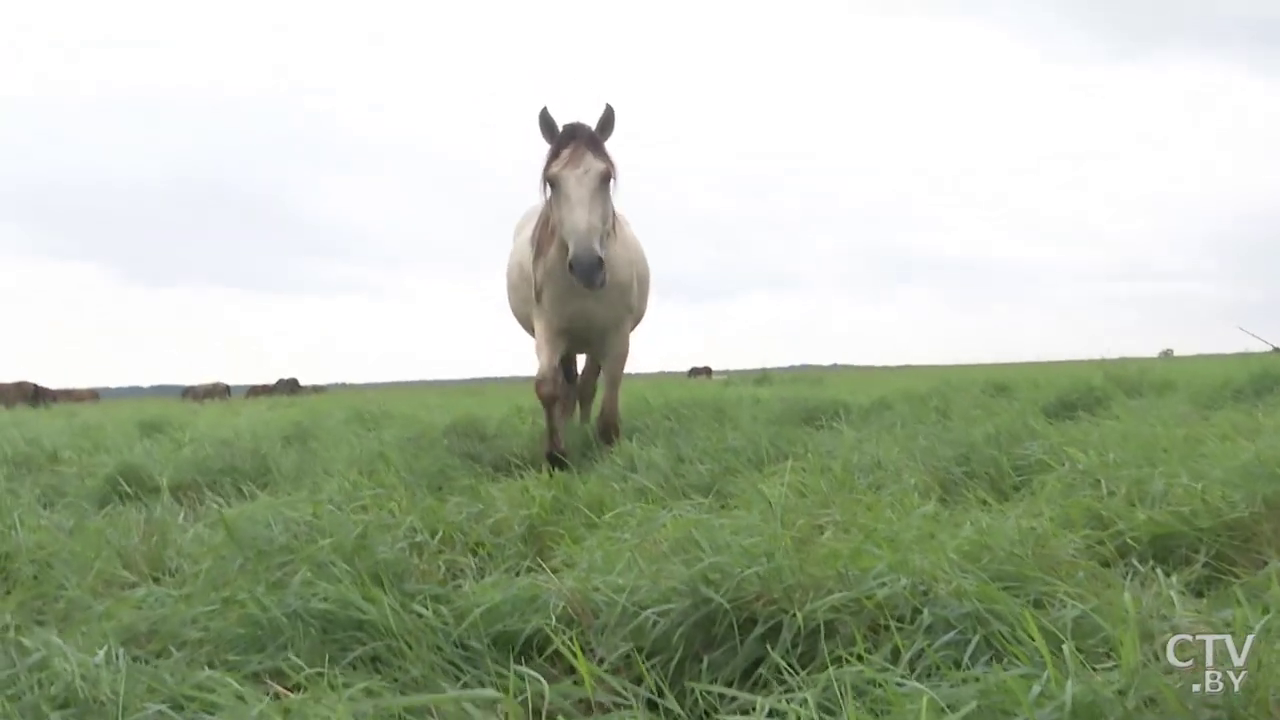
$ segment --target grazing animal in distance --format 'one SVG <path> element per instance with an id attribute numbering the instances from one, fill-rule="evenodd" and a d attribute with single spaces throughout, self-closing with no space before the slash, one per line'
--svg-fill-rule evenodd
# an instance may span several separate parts
<path id="1" fill-rule="evenodd" d="M 56 391 L 41 385 L 27 381 L 19 381 L 11 383 L 0 383 L 0 405 L 6 408 L 11 408 L 21 405 L 26 405 L 34 408 L 44 406 L 58 402 L 58 396 Z"/>
<path id="2" fill-rule="evenodd" d="M 296 395 L 305 392 L 304 388 L 296 378 L 290 377 L 288 378 L 281 378 L 269 385 L 254 385 L 246 389 L 245 398 L 276 396 Z"/>
<path id="3" fill-rule="evenodd" d="M 687 372 L 687 377 L 691 379 L 704 377 L 709 379 L 713 378 L 713 372 L 711 367 L 707 366 L 693 366 Z"/>
<path id="4" fill-rule="evenodd" d="M 268 396 L 272 394 L 273 385 L 254 385 L 247 388 L 244 395 L 246 399 L 250 398 Z"/>
<path id="5" fill-rule="evenodd" d="M 91 389 L 59 389 L 54 391 L 58 402 L 99 402 L 101 398 L 100 394 L 97 390 Z"/>
<path id="6" fill-rule="evenodd" d="M 273 395 L 295 395 L 301 393 L 303 387 L 296 377 L 292 377 L 278 379 L 273 385 Z"/>
<path id="7" fill-rule="evenodd" d="M 185 387 L 180 394 L 182 399 L 200 402 L 207 400 L 228 400 L 231 395 L 231 387 L 222 381 Z"/>
<path id="8" fill-rule="evenodd" d="M 617 170 L 605 144 L 614 131 L 615 113 L 608 103 L 594 127 L 573 121 L 560 128 L 545 106 L 539 113 L 539 129 L 548 146 L 540 178 L 543 200 L 526 211 L 517 224 L 507 269 L 507 291 L 510 309 L 521 327 L 534 339 L 538 365 L 534 390 L 545 414 L 545 457 L 552 470 L 568 467 L 562 435 L 564 424 L 578 406 L 582 423 L 588 423 L 599 378 L 603 375 L 604 391 L 595 434 L 605 445 L 612 445 L 620 436 L 619 393 L 629 352 L 631 334 L 645 317 L 651 277 L 645 253 L 625 217 L 614 208 L 612 189 Z M 580 377 L 577 365 L 577 354 L 587 355 Z"/>

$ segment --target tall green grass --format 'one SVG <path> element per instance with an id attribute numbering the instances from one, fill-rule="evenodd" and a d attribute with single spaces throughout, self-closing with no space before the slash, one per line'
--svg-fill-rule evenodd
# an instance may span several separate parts
<path id="1" fill-rule="evenodd" d="M 723 382 L 631 378 L 623 389 L 623 443 L 606 453 L 575 423 L 568 440 L 576 470 L 551 476 L 541 468 L 539 418 L 531 384 L 460 386 L 190 405 L 169 399 L 0 412 L 0 718 L 876 718 L 929 719 L 1273 718 L 1280 674 L 1270 617 L 1280 600 L 1280 358 L 1263 356 L 1000 367 L 743 373 Z M 1164 665 L 1164 641 L 1172 632 L 1259 632 L 1241 695 L 1210 698 L 1189 693 L 1193 678 Z"/>

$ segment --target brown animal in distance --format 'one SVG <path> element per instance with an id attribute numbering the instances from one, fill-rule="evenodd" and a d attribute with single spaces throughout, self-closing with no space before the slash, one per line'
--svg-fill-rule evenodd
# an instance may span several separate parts
<path id="1" fill-rule="evenodd" d="M 202 402 L 206 400 L 228 400 L 231 395 L 231 387 L 222 381 L 185 387 L 180 394 L 182 399 L 197 402 Z"/>
<path id="2" fill-rule="evenodd" d="M 52 389 L 27 381 L 19 381 L 11 383 L 0 383 L 0 405 L 6 408 L 12 408 L 18 405 L 26 405 L 34 408 L 56 403 L 58 399 L 57 393 Z"/>
<path id="3" fill-rule="evenodd" d="M 255 385 L 248 388 L 245 393 L 245 398 L 295 395 L 310 391 L 308 386 L 304 386 L 294 377 L 278 379 L 275 383 L 267 385 Z"/>
<path id="4" fill-rule="evenodd" d="M 70 402 L 74 403 L 87 402 L 98 402 L 102 399 L 98 390 L 73 388 L 74 389 L 58 389 L 54 391 L 58 402 Z"/>
<path id="5" fill-rule="evenodd" d="M 691 379 L 704 377 L 709 379 L 713 378 L 713 371 L 711 367 L 707 366 L 693 366 L 687 372 L 687 378 Z"/>

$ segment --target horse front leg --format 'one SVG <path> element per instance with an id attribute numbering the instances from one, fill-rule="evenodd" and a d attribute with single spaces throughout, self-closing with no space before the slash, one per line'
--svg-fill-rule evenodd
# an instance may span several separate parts
<path id="1" fill-rule="evenodd" d="M 620 434 L 619 403 L 619 393 L 629 352 L 629 342 L 630 332 L 619 332 L 607 346 L 601 364 L 604 386 L 601 408 L 596 425 L 597 438 L 606 445 L 614 445 Z"/>
<path id="2" fill-rule="evenodd" d="M 535 323 L 535 345 L 538 362 L 538 369 L 535 379 L 535 392 L 544 410 L 545 434 L 544 452 L 547 463 L 554 470 L 566 469 L 568 464 L 563 443 L 562 433 L 564 416 L 561 408 L 562 398 L 570 389 L 561 367 L 565 344 L 560 334 L 538 327 Z"/>
<path id="3" fill-rule="evenodd" d="M 580 380 L 578 372 L 576 355 L 568 353 L 561 357 L 559 365 L 564 383 L 560 387 L 557 410 L 561 429 L 571 419 L 576 408 L 579 395 Z"/>
<path id="4" fill-rule="evenodd" d="M 601 365 L 593 354 L 588 354 L 583 370 L 578 382 L 577 392 L 580 417 L 580 421 L 584 426 L 589 422 L 593 404 L 597 389 L 597 385 L 601 370 Z"/>

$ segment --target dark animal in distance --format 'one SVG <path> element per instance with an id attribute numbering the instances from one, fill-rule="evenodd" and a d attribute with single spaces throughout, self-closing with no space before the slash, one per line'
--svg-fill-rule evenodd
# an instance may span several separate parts
<path id="1" fill-rule="evenodd" d="M 271 395 L 273 387 L 272 385 L 254 385 L 247 388 L 244 394 L 246 399 Z"/>
<path id="2" fill-rule="evenodd" d="M 222 381 L 185 387 L 181 393 L 181 399 L 202 402 L 206 400 L 228 400 L 231 395 L 231 387 Z"/>
<path id="3" fill-rule="evenodd" d="M 255 385 L 248 388 L 245 393 L 245 398 L 295 395 L 307 392 L 308 388 L 304 386 L 294 377 L 278 379 L 275 383 L 268 385 Z"/>
<path id="4" fill-rule="evenodd" d="M 693 366 L 687 372 L 687 378 L 691 379 L 704 377 L 709 379 L 713 378 L 713 371 L 711 367 L 707 366 Z"/>
<path id="5" fill-rule="evenodd" d="M 97 390 L 72 388 L 73 389 L 58 389 L 54 391 L 58 402 L 99 402 L 101 398 L 100 394 Z"/>
<path id="6" fill-rule="evenodd" d="M 12 408 L 18 405 L 27 405 L 34 408 L 58 402 L 57 392 L 49 388 L 27 381 L 19 381 L 11 383 L 0 383 L 0 404 L 7 408 Z"/>

